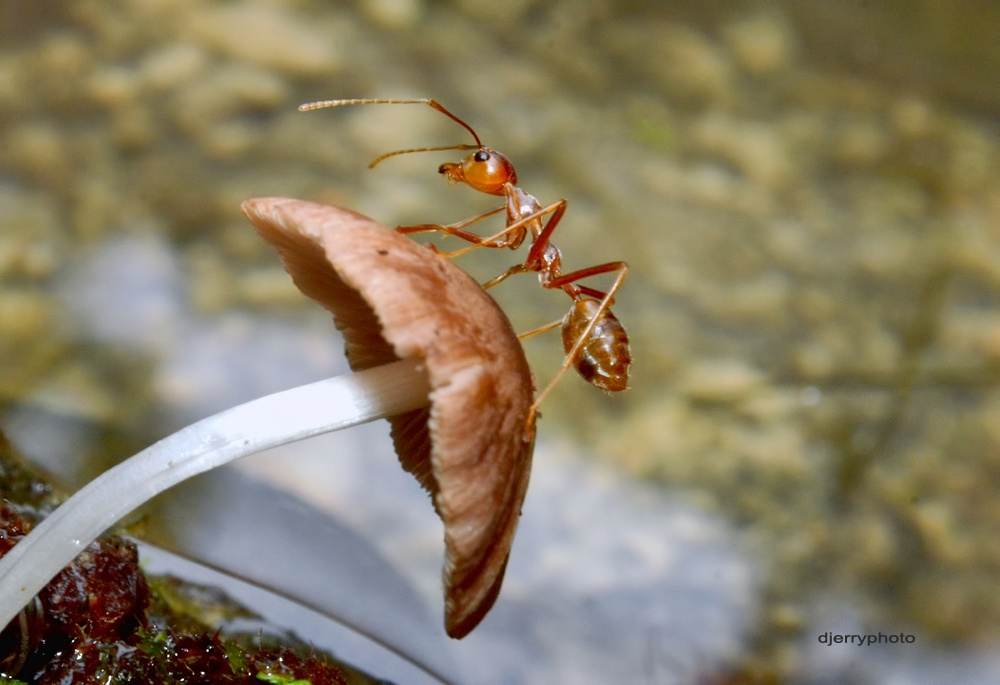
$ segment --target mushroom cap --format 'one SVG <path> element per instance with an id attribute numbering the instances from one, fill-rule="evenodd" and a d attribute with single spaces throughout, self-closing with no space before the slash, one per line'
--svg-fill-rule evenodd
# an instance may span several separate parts
<path id="1" fill-rule="evenodd" d="M 360 214 L 341 208 L 288 198 L 262 198 L 245 201 L 241 207 L 264 240 L 276 249 L 299 290 L 332 312 L 336 326 L 343 332 L 348 362 L 354 371 L 413 357 L 425 363 L 431 387 L 430 406 L 390 418 L 392 436 L 401 464 L 431 493 L 435 509 L 443 522 L 446 548 L 443 572 L 446 632 L 453 638 L 465 637 L 489 611 L 499 592 L 530 474 L 534 427 L 525 425 L 534 396 L 532 376 L 521 345 L 508 319 L 492 298 L 470 276 L 437 253 Z"/>

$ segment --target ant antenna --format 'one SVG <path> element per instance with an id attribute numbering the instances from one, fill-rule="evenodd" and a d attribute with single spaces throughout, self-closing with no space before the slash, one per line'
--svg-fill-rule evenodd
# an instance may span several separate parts
<path id="1" fill-rule="evenodd" d="M 352 105 L 373 104 L 425 104 L 442 113 L 465 128 L 473 137 L 476 144 L 461 144 L 449 146 L 442 146 L 426 147 L 398 150 L 384 154 L 378 157 L 369 164 L 370 169 L 389 157 L 416 152 L 431 151 L 479 149 L 483 147 L 480 139 L 474 129 L 435 100 L 430 98 L 408 99 L 362 98 L 364 99 L 343 99 L 320 101 L 299 105 L 299 111 L 309 111 L 322 108 Z"/>
<path id="2" fill-rule="evenodd" d="M 444 146 L 424 147 L 398 150 L 383 154 L 378 157 L 368 164 L 368 168 L 373 168 L 386 159 L 394 156 L 411 153 L 427 151 L 460 150 L 481 149 L 481 146 L 469 144 L 456 144 L 458 145 Z"/>

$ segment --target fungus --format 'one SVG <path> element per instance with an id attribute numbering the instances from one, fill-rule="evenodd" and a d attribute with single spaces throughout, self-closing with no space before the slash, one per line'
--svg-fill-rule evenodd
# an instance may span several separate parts
<path id="1" fill-rule="evenodd" d="M 485 616 L 498 595 L 528 482 L 535 427 L 527 424 L 534 392 L 531 374 L 516 334 L 498 305 L 469 276 L 436 253 L 359 214 L 347 210 L 293 199 L 269 198 L 246 201 L 242 208 L 265 241 L 276 248 L 298 288 L 332 312 L 337 327 L 343 332 L 348 360 L 354 373 L 270 395 L 227 410 L 182 429 L 99 476 L 59 506 L 0 559 L 0 626 L 6 626 L 45 584 L 107 528 L 150 498 L 183 480 L 248 454 L 380 418 L 388 418 L 400 462 L 429 492 L 444 524 L 445 548 L 444 579 L 446 632 L 453 638 L 463 638 Z"/>
<path id="2" fill-rule="evenodd" d="M 435 508 L 444 523 L 446 550 L 444 570 L 446 628 L 449 635 L 460 639 L 479 623 L 497 597 L 528 482 L 533 444 L 533 426 L 526 426 L 534 392 L 531 373 L 516 333 L 496 303 L 469 275 L 435 253 L 353 211 L 298 200 L 267 198 L 247 201 L 242 207 L 264 240 L 276 248 L 298 288 L 330 310 L 344 336 L 348 362 L 356 372 L 399 359 L 417 358 L 425 362 L 431 389 L 431 406 L 389 418 L 396 450 L 402 464 L 431 493 Z"/>

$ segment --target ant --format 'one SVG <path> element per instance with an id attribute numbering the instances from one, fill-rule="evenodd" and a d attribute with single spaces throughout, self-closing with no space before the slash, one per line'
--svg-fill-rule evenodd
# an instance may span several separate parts
<path id="1" fill-rule="evenodd" d="M 508 269 L 482 286 L 486 290 L 517 273 L 536 272 L 543 288 L 563 290 L 574 302 L 564 318 L 519 335 L 521 340 L 560 326 L 566 356 L 560 369 L 531 406 L 526 423 L 530 430 L 539 405 L 571 366 L 588 382 L 606 391 L 621 391 L 627 388 L 631 358 L 628 339 L 624 328 L 610 309 L 628 271 L 628 265 L 622 261 L 609 262 L 566 273 L 561 272 L 561 251 L 549 240 L 565 211 L 567 202 L 563 198 L 543 208 L 536 198 L 518 186 L 514 166 L 505 155 L 484 145 L 473 128 L 433 99 L 340 99 L 301 104 L 299 111 L 350 105 L 381 104 L 425 104 L 457 122 L 471 134 L 476 143 L 396 150 L 379 156 L 368 165 L 372 168 L 389 157 L 416 152 L 452 150 L 475 150 L 460 161 L 441 164 L 438 171 L 452 183 L 463 183 L 480 192 L 505 197 L 505 205 L 450 225 L 430 224 L 396 227 L 404 235 L 436 231 L 468 241 L 470 246 L 442 255 L 450 259 L 481 247 L 517 249 L 531 233 L 531 244 L 525 261 Z M 468 225 L 506 210 L 506 228 L 492 236 L 484 237 L 465 230 Z M 580 285 L 577 281 L 603 273 L 618 273 L 607 292 Z"/>

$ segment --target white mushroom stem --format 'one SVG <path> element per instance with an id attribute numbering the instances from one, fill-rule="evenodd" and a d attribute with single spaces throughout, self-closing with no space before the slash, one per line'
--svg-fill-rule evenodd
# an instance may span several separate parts
<path id="1" fill-rule="evenodd" d="M 165 438 L 97 477 L 58 507 L 0 559 L 0 627 L 6 626 L 45 585 L 106 529 L 156 495 L 182 481 L 236 459 L 280 445 L 402 413 L 428 405 L 430 388 L 424 366 L 416 360 L 410 359 L 306 385 L 253 400 L 197 422 Z"/>

